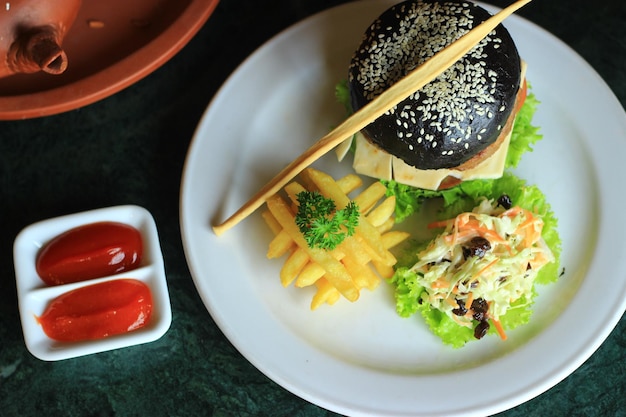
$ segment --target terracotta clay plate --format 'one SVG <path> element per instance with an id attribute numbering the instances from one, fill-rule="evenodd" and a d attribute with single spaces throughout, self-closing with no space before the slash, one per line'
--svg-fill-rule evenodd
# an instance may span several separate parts
<path id="1" fill-rule="evenodd" d="M 220 0 L 143 0 L 104 2 L 87 0 L 83 2 L 80 11 L 63 44 L 69 60 L 68 68 L 61 76 L 42 73 L 16 75 L 0 79 L 0 120 L 9 120 L 39 117 L 60 113 L 87 105 L 109 96 L 119 91 L 146 76 L 163 64 L 181 49 L 197 32 L 207 20 Z"/>

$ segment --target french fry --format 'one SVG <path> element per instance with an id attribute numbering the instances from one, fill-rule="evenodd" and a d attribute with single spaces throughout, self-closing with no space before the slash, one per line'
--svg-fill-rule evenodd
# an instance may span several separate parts
<path id="1" fill-rule="evenodd" d="M 374 182 L 368 187 L 364 191 L 354 198 L 354 202 L 358 205 L 362 214 L 367 214 L 375 205 L 386 193 L 386 188 L 382 183 L 378 182 Z"/>
<path id="2" fill-rule="evenodd" d="M 284 189 L 293 204 L 297 204 L 297 194 L 307 190 L 300 183 L 296 182 L 292 182 L 287 185 Z"/>
<path id="3" fill-rule="evenodd" d="M 372 264 L 377 273 L 384 279 L 388 279 L 392 277 L 394 273 L 394 270 L 392 266 L 387 265 L 374 261 L 373 260 Z"/>
<path id="4" fill-rule="evenodd" d="M 344 241 L 338 246 L 338 250 L 344 253 L 342 257 L 337 259 L 343 261 L 344 258 L 349 256 L 353 258 L 357 263 L 364 265 L 370 262 L 372 258 L 366 250 L 364 250 L 362 242 L 357 239 L 344 239 Z"/>
<path id="5" fill-rule="evenodd" d="M 384 223 L 377 227 L 377 229 L 381 235 L 389 231 L 393 228 L 395 224 L 395 220 L 392 218 L 388 218 Z"/>
<path id="6" fill-rule="evenodd" d="M 338 185 L 344 194 L 349 194 L 358 188 L 362 185 L 362 179 L 358 176 L 354 174 L 349 174 L 336 181 Z"/>
<path id="7" fill-rule="evenodd" d="M 380 278 L 376 275 L 368 265 L 359 263 L 353 256 L 347 255 L 342 261 L 342 262 L 353 277 L 355 283 L 359 289 L 365 288 L 372 290 L 376 288 L 380 282 Z"/>
<path id="8" fill-rule="evenodd" d="M 363 240 L 363 249 L 369 253 L 372 259 L 390 266 L 394 265 L 397 261 L 394 255 L 382 246 L 381 235 L 378 230 L 365 221 L 360 223 L 363 227 L 357 229 L 358 238 Z"/>
<path id="9" fill-rule="evenodd" d="M 399 231 L 390 231 L 382 235 L 383 244 L 388 250 L 396 246 L 408 238 L 411 235 L 407 232 Z M 372 261 L 372 264 L 381 277 L 388 279 L 393 276 L 394 270 L 392 266 L 386 265 L 380 262 Z"/>
<path id="10" fill-rule="evenodd" d="M 280 233 L 282 229 L 282 227 L 276 220 L 272 214 L 267 210 L 266 210 L 262 212 L 262 216 L 264 220 L 272 232 L 276 235 Z"/>
<path id="11" fill-rule="evenodd" d="M 309 256 L 307 252 L 301 248 L 296 248 L 287 259 L 283 265 L 280 272 L 280 279 L 283 286 L 286 287 L 293 282 L 307 264 L 309 261 Z"/>
<path id="12" fill-rule="evenodd" d="M 379 205 L 370 212 L 366 217 L 367 219 L 373 226 L 378 227 L 384 224 L 387 220 L 391 218 L 395 210 L 396 202 L 395 195 L 387 198 Z"/>
<path id="13" fill-rule="evenodd" d="M 324 268 L 320 265 L 313 262 L 309 262 L 303 269 L 298 276 L 294 284 L 295 286 L 300 288 L 308 286 L 313 285 L 317 282 L 317 280 L 323 277 L 325 273 Z"/>
<path id="14" fill-rule="evenodd" d="M 266 255 L 268 259 L 278 258 L 289 252 L 294 246 L 293 240 L 289 234 L 282 229 L 272 240 L 269 245 L 268 251 Z"/>
<path id="15" fill-rule="evenodd" d="M 406 240 L 410 235 L 408 232 L 400 231 L 390 231 L 383 234 L 382 237 L 383 245 L 388 249 L 392 248 L 396 246 Z"/>
<path id="16" fill-rule="evenodd" d="M 341 260 L 352 276 L 355 283 L 360 289 L 365 288 L 372 290 L 379 284 L 380 279 L 372 270 L 368 264 L 372 260 L 363 249 L 360 243 L 357 239 L 345 239 L 341 246 L 345 253 L 345 256 Z"/>
<path id="17" fill-rule="evenodd" d="M 317 290 L 315 294 L 312 299 L 311 306 L 310 305 L 311 310 L 315 310 L 325 302 L 331 305 L 335 303 L 339 298 L 340 294 L 338 290 L 325 278 L 321 278 L 315 283 Z"/>

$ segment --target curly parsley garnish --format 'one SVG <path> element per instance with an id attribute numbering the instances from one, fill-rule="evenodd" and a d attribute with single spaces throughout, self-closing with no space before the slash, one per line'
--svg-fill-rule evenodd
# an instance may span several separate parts
<path id="1" fill-rule="evenodd" d="M 357 204 L 351 200 L 343 209 L 337 210 L 334 201 L 325 197 L 318 192 L 302 191 L 296 195 L 299 206 L 295 221 L 306 240 L 309 247 L 332 250 L 344 240 L 346 236 L 352 236 L 359 221 L 360 214 Z"/>

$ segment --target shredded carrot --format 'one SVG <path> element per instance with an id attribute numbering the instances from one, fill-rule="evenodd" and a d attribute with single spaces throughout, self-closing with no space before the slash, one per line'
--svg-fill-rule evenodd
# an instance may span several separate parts
<path id="1" fill-rule="evenodd" d="M 518 230 L 522 230 L 530 226 L 535 224 L 537 220 L 530 212 L 527 212 L 525 221 L 520 224 L 517 228 Z"/>
<path id="2" fill-rule="evenodd" d="M 460 239 L 467 238 L 478 234 L 476 232 L 475 230 L 465 230 L 461 232 L 460 233 L 456 227 L 453 234 L 451 235 L 445 235 L 444 240 L 449 244 L 454 245 Z"/>
<path id="3" fill-rule="evenodd" d="M 536 222 L 536 218 L 529 212 L 526 212 L 526 219 L 523 223 L 519 225 L 518 229 L 522 229 Z"/>
<path id="4" fill-rule="evenodd" d="M 464 233 L 466 236 L 472 232 L 480 235 L 494 242 L 501 243 L 505 243 L 506 239 L 502 238 L 497 232 L 490 228 L 486 227 L 476 220 L 468 220 L 463 223 L 460 223 L 457 228 L 459 234 Z"/>
<path id="5" fill-rule="evenodd" d="M 450 224 L 453 223 L 454 219 L 449 219 L 447 220 L 437 221 L 429 223 L 427 226 L 427 228 L 431 229 L 438 228 L 442 228 L 446 227 Z"/>
<path id="6" fill-rule="evenodd" d="M 463 226 L 466 224 L 470 221 L 470 217 L 474 217 L 474 214 L 470 212 L 466 212 L 461 214 L 456 217 L 457 225 L 459 227 Z"/>
<path id="7" fill-rule="evenodd" d="M 512 218 L 515 217 L 525 210 L 520 207 L 516 206 L 515 206 L 503 212 L 500 216 L 502 217 L 504 216 Z"/>
<path id="8" fill-rule="evenodd" d="M 458 226 L 460 230 L 471 229 L 484 229 L 484 228 L 479 221 L 475 219 L 471 220 L 472 219 L 465 219 L 467 220 L 459 221 Z"/>
<path id="9" fill-rule="evenodd" d="M 492 321 L 495 326 L 497 332 L 502 340 L 507 340 L 507 336 L 502 325 L 500 321 L 493 318 L 491 318 Z"/>

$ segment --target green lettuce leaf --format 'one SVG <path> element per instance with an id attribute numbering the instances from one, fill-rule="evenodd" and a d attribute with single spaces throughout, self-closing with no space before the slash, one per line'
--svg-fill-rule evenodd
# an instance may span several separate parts
<path id="1" fill-rule="evenodd" d="M 336 84 L 335 89 L 335 96 L 337 101 L 344 106 L 345 109 L 348 116 L 352 114 L 353 112 L 350 95 L 349 88 L 347 80 L 345 79 Z"/>
<path id="2" fill-rule="evenodd" d="M 507 154 L 507 158 L 505 163 L 507 168 L 517 167 L 524 153 L 528 152 L 533 150 L 533 145 L 543 137 L 538 133 L 540 129 L 531 123 L 539 102 L 534 94 L 530 90 L 529 85 L 529 93 L 526 98 L 522 107 L 516 116 L 511 136 L 511 140 Z"/>

